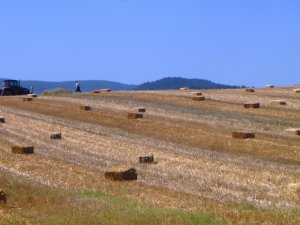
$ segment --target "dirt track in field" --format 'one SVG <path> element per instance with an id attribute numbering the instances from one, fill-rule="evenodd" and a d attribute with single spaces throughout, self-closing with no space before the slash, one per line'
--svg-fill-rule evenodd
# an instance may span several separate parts
<path id="1" fill-rule="evenodd" d="M 51 186 L 84 190 L 98 190 L 162 206 L 188 208 L 200 208 L 204 205 L 226 204 L 230 202 L 248 203 L 256 206 L 278 208 L 293 208 L 299 206 L 299 196 L 294 184 L 300 184 L 300 137 L 283 131 L 287 128 L 300 127 L 300 98 L 289 89 L 279 89 L 261 89 L 253 93 L 246 93 L 242 90 L 203 91 L 206 101 L 201 102 L 191 101 L 191 91 L 119 92 L 105 93 L 97 95 L 89 94 L 58 96 L 40 96 L 32 102 L 22 102 L 21 97 L 0 97 L 0 114 L 5 117 L 6 123 L 0 125 L 0 140 L 1 144 L 0 168 L 19 176 Z M 137 182 L 121 184 L 105 180 L 103 176 L 105 169 L 117 165 L 127 165 L 137 168 L 139 176 Z M 36 154 L 29 156 L 18 156 L 10 154 L 10 147 L 16 144 L 34 145 Z M 256 138 L 252 140 L 236 140 L 231 138 L 231 132 L 236 130 L 247 130 L 256 132 Z M 146 107 L 145 119 L 128 120 L 125 113 L 136 110 L 138 106 Z M 154 154 L 157 164 L 149 165 L 138 165 L 138 156 Z M 262 109 L 244 109 L 241 102 L 261 101 Z M 62 132 L 63 140 L 50 140 L 49 136 L 52 131 Z M 286 106 L 275 106 L 271 101 L 280 97 L 288 102 Z M 79 105 L 91 105 L 92 111 L 87 112 L 79 110 Z"/>

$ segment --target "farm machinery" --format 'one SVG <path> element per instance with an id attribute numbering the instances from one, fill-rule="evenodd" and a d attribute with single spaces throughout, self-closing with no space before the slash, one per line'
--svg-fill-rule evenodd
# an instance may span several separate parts
<path id="1" fill-rule="evenodd" d="M 0 95 L 2 96 L 19 95 L 24 95 L 29 94 L 32 92 L 27 88 L 21 87 L 20 82 L 21 81 L 13 80 L 3 80 L 3 84 L 1 88 L 0 89 Z"/>

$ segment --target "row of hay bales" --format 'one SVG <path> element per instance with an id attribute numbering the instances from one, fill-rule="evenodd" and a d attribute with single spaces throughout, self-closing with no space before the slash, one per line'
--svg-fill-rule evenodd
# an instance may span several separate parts
<path id="1" fill-rule="evenodd" d="M 32 146 L 16 145 L 17 146 L 12 146 L 11 148 L 11 152 L 15 154 L 34 154 L 34 147 Z M 50 138 L 53 139 L 61 139 L 62 137 L 61 133 L 57 132 L 51 132 L 50 134 Z"/>
<path id="2" fill-rule="evenodd" d="M 246 132 L 241 131 L 237 132 L 233 132 L 232 134 L 233 138 L 245 139 L 250 138 L 255 138 L 255 134 L 251 132 Z M 246 103 L 244 104 L 244 108 L 260 108 L 260 104 L 256 102 L 257 103 Z M 287 104 L 286 101 L 282 100 L 273 100 L 269 103 L 279 105 L 285 105 Z M 285 131 L 293 133 L 296 135 L 300 135 L 300 129 L 292 128 L 290 129 L 286 129 Z M 255 89 L 251 88 L 246 88 L 245 91 L 248 92 L 255 92 Z M 300 93 L 300 89 L 293 89 L 293 92 L 298 93 Z M 274 88 L 274 85 L 267 85 L 266 88 Z"/>
<path id="3" fill-rule="evenodd" d="M 134 112 L 128 112 L 127 114 L 127 118 L 130 119 L 139 119 L 144 118 L 144 113 L 146 112 L 146 108 L 144 107 L 137 107 L 136 111 Z M 80 110 L 85 111 L 91 111 L 92 109 L 92 107 L 88 105 L 81 105 L 80 108 Z"/>
<path id="4" fill-rule="evenodd" d="M 34 154 L 34 147 L 32 146 L 20 145 L 16 145 L 11 147 L 11 152 L 14 154 L 22 154 L 27 155 Z M 2 204 L 6 204 L 7 202 L 7 197 L 6 193 L 2 190 L 0 188 L 0 205 Z M 61 139 L 61 133 L 55 132 L 51 132 L 50 134 L 50 138 L 53 139 Z M 1 120 L 3 124 L 5 121 L 3 117 L 1 117 L 0 120 Z"/>
<path id="5" fill-rule="evenodd" d="M 123 166 L 119 166 L 117 167 L 113 167 L 108 169 L 104 174 L 105 178 L 110 179 L 116 181 L 128 181 L 137 180 L 138 175 L 136 169 L 131 167 Z M 130 119 L 136 119 L 143 118 L 146 111 L 146 107 L 137 107 L 136 112 L 128 112 L 127 114 L 127 118 Z M 153 154 L 150 156 L 140 156 L 139 159 L 139 163 L 155 163 Z M 80 109 L 87 111 L 91 110 L 91 106 L 81 106 Z M 95 91 L 92 93 L 110 92 L 110 90 L 101 90 L 99 91 Z"/>
<path id="6" fill-rule="evenodd" d="M 246 88 L 245 91 L 248 92 L 255 92 L 255 89 L 253 88 Z M 294 91 L 292 92 L 296 93 L 300 93 L 300 88 L 297 88 L 292 90 Z M 267 85 L 264 87 L 269 88 L 274 88 L 274 85 Z"/>
<path id="7" fill-rule="evenodd" d="M 239 132 L 233 132 L 232 134 L 233 138 L 243 139 L 254 138 L 255 138 L 255 134 L 251 132 L 237 131 Z M 244 106 L 244 108 L 260 108 L 260 104 L 258 103 L 245 103 Z M 295 128 L 292 128 L 284 130 L 291 133 L 292 133 L 296 135 L 300 135 L 300 129 Z M 282 100 L 273 100 L 269 103 L 279 105 L 285 105 L 287 104 L 286 101 Z M 251 88 L 246 88 L 245 91 L 248 92 L 255 92 L 255 89 Z M 300 93 L 300 89 L 293 89 L 293 92 L 298 93 Z M 266 88 L 274 88 L 274 85 L 267 85 Z"/>
<path id="8" fill-rule="evenodd" d="M 238 131 L 234 131 L 236 132 L 232 132 L 232 137 L 235 138 L 240 139 L 244 139 L 255 138 L 255 134 L 252 132 Z M 252 102 L 250 103 L 244 103 L 243 106 L 245 108 L 254 108 L 252 109 L 260 108 L 260 103 L 256 102 Z M 195 96 L 192 97 L 193 100 L 198 101 L 204 101 L 205 99 L 202 95 L 202 93 L 200 92 L 192 92 Z M 286 101 L 282 100 L 274 100 L 270 102 L 271 104 L 282 105 L 286 105 Z M 285 130 L 293 133 L 297 135 L 300 135 L 300 129 L 293 129 L 295 128 Z M 255 89 L 253 88 L 247 88 L 246 87 L 245 92 L 249 92 L 251 93 L 255 92 Z M 184 88 L 180 88 L 181 91 L 189 90 L 189 88 L 185 87 Z M 300 93 L 300 89 L 294 89 L 293 91 L 296 93 Z M 265 87 L 270 88 L 274 88 L 274 85 L 268 85 Z"/>
<path id="9" fill-rule="evenodd" d="M 122 166 L 124 167 L 115 167 L 107 170 L 104 175 L 108 179 L 110 179 L 116 181 L 125 181 L 136 180 L 137 178 L 137 172 L 135 168 L 127 167 Z M 12 153 L 17 154 L 34 154 L 34 147 L 32 146 L 23 146 L 17 145 L 19 146 L 12 146 L 11 149 Z M 155 163 L 153 154 L 150 156 L 140 156 L 139 158 L 139 162 L 142 163 Z M 6 204 L 7 201 L 7 197 L 4 191 L 0 189 L 0 204 Z M 57 132 L 51 132 L 50 134 L 50 138 L 53 139 L 61 139 L 62 137 L 61 133 Z M 146 112 L 146 108 L 140 107 L 138 109 L 139 112 Z M 88 107 L 80 107 L 80 109 L 85 110 L 89 110 L 92 108 Z M 3 124 L 5 121 L 4 117 L 1 117 L 0 120 Z"/>
<path id="10" fill-rule="evenodd" d="M 136 169 L 131 167 L 123 166 L 119 166 L 117 167 L 113 167 L 108 169 L 104 174 L 105 178 L 110 179 L 116 181 L 128 181 L 137 180 L 138 175 Z M 130 119 L 135 119 L 144 118 L 144 113 L 146 112 L 146 108 L 144 107 L 137 107 L 135 112 L 128 112 L 127 114 L 127 118 Z M 150 156 L 140 156 L 139 158 L 139 162 L 142 163 L 155 163 L 154 160 L 154 156 L 152 155 Z M 80 106 L 80 109 L 86 111 L 90 111 L 92 107 L 88 106 Z M 106 92 L 103 90 L 99 90 L 101 91 L 93 91 L 93 93 L 98 94 L 96 93 Z M 106 90 L 107 93 L 111 90 Z"/>

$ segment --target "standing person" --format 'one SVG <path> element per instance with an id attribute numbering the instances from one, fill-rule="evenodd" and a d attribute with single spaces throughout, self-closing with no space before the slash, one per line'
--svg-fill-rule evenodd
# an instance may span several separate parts
<path id="1" fill-rule="evenodd" d="M 76 90 L 74 91 L 78 92 L 81 92 L 80 87 L 80 85 L 78 81 L 76 81 L 75 87 L 76 85 Z"/>

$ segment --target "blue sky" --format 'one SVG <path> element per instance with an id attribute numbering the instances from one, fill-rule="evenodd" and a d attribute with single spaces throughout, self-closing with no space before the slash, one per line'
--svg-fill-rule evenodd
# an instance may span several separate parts
<path id="1" fill-rule="evenodd" d="M 137 84 L 170 76 L 179 76 L 189 78 L 202 78 L 221 83 L 262 87 L 268 83 L 280 86 L 300 84 L 300 1 L 294 0 L 105 0 L 0 0 L 0 77 L 4 77 L 29 80 L 39 80 L 56 81 L 93 79 L 117 81 L 125 83 Z"/>

